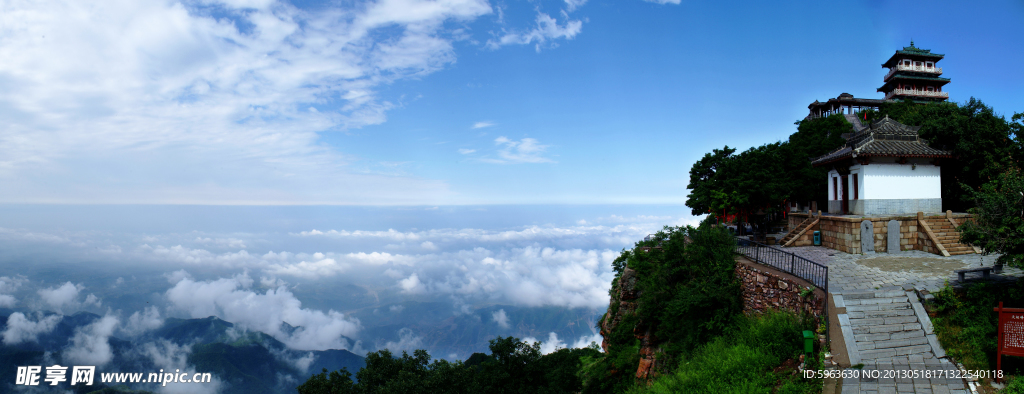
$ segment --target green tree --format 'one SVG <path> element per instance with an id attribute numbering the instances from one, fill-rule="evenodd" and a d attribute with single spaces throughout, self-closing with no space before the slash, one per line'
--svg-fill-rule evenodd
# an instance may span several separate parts
<path id="1" fill-rule="evenodd" d="M 706 220 L 700 227 L 675 228 L 667 227 L 651 240 L 638 242 L 633 250 L 623 252 L 625 265 L 635 272 L 636 281 L 633 290 L 640 297 L 632 302 L 636 309 L 619 312 L 619 300 L 613 295 L 611 307 L 603 319 L 620 319 L 606 339 L 608 346 L 607 354 L 597 357 L 583 357 L 580 375 L 584 380 L 583 393 L 599 393 L 622 392 L 635 384 L 634 374 L 638 365 L 640 348 L 636 333 L 652 333 L 664 353 L 658 355 L 661 364 L 670 368 L 687 354 L 728 329 L 733 322 L 733 318 L 741 312 L 741 289 L 735 277 L 735 241 L 724 227 L 714 227 Z M 640 251 L 641 247 L 658 246 L 647 251 Z"/>
<path id="2" fill-rule="evenodd" d="M 738 214 L 741 220 L 758 211 L 769 213 L 783 211 L 785 201 L 818 201 L 824 206 L 827 191 L 822 185 L 826 178 L 828 169 L 811 167 L 811 160 L 837 149 L 845 143 L 842 134 L 852 132 L 852 127 L 841 114 L 827 117 L 799 121 L 797 131 L 785 142 L 778 142 L 751 148 L 738 154 L 734 148 L 714 149 L 691 167 L 688 187 L 691 191 L 686 202 L 693 215 L 713 214 L 718 215 Z"/>
<path id="3" fill-rule="evenodd" d="M 793 178 L 791 185 L 791 199 L 807 203 L 815 201 L 821 206 L 826 206 L 827 196 L 827 189 L 822 185 L 827 179 L 828 168 L 822 167 L 813 167 L 810 162 L 843 146 L 846 142 L 842 135 L 853 131 L 850 123 L 841 114 L 835 114 L 830 116 L 811 119 L 805 119 L 797 122 L 798 127 L 796 132 L 789 137 L 784 151 L 781 155 L 785 173 Z"/>
<path id="4" fill-rule="evenodd" d="M 964 187 L 975 203 L 975 207 L 970 210 L 974 217 L 960 226 L 961 242 L 981 247 L 985 253 L 1000 253 L 997 263 L 1024 268 L 1024 177 L 1019 170 L 1013 169 L 1002 174 L 995 180 L 987 183 L 977 190 L 973 190 L 965 185 Z"/>
<path id="5" fill-rule="evenodd" d="M 696 216 L 711 213 L 720 214 L 734 204 L 728 198 L 725 188 L 724 181 L 729 176 L 722 173 L 726 164 L 731 158 L 736 149 L 726 146 L 722 149 L 715 149 L 693 165 L 690 170 L 690 178 L 688 187 L 691 191 L 687 197 L 686 205 L 691 208 L 691 214 Z"/>
<path id="6" fill-rule="evenodd" d="M 986 183 L 996 179 L 999 175 L 1016 166 L 1015 159 L 1021 156 L 1020 146 L 1011 138 L 1011 131 L 1019 131 L 1019 125 L 1015 128 L 1002 116 L 995 114 L 994 110 L 974 97 L 961 104 L 950 102 L 939 102 L 922 105 L 909 101 L 882 104 L 879 110 L 879 116 L 887 116 L 907 125 L 921 126 L 919 133 L 933 148 L 951 151 L 955 159 L 941 162 L 943 209 L 964 212 L 974 205 L 972 196 L 962 188 L 961 183 L 975 190 Z"/>

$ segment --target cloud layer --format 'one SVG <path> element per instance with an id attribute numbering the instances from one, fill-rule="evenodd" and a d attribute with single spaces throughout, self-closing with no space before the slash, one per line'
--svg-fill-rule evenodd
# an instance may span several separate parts
<path id="1" fill-rule="evenodd" d="M 326 312 L 302 308 L 299 300 L 283 286 L 261 293 L 249 289 L 254 282 L 246 273 L 230 278 L 224 278 L 212 281 L 196 281 L 190 278 L 182 278 L 165 294 L 173 309 L 186 312 L 192 318 L 215 316 L 245 328 L 267 333 L 295 350 L 352 349 L 354 344 L 345 339 L 357 337 L 360 329 L 359 321 L 332 310 Z M 295 328 L 289 330 L 285 324 Z"/>
<path id="2" fill-rule="evenodd" d="M 5 133 L 0 134 L 0 178 L 7 186 L 0 190 L 0 202 L 287 204 L 362 203 L 385 204 L 438 203 L 456 197 L 442 181 L 353 170 L 350 165 L 358 158 L 323 144 L 319 133 L 342 132 L 382 123 L 401 98 L 381 95 L 380 88 L 399 80 L 424 77 L 456 62 L 455 43 L 476 34 L 496 36 L 487 46 L 521 45 L 550 46 L 557 40 L 571 39 L 581 32 L 582 21 L 565 18 L 564 24 L 538 10 L 532 29 L 510 28 L 500 33 L 470 30 L 470 23 L 495 11 L 486 0 L 384 0 L 338 4 L 309 11 L 278 0 L 248 1 L 156 2 L 121 0 L 72 2 L 16 1 L 7 3 L 1 16 L 0 77 L 0 115 Z M 538 162 L 543 147 L 528 139 L 507 142 L 508 161 Z M 566 5 L 571 11 L 584 3 L 570 0 Z M 493 127 L 493 122 L 480 121 L 473 128 Z"/>

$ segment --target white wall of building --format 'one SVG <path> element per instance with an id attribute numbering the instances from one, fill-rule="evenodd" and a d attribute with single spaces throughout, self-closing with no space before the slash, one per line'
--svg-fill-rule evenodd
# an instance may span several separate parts
<path id="1" fill-rule="evenodd" d="M 838 200 L 842 195 L 842 191 L 844 186 L 841 178 L 837 171 L 833 169 L 828 174 L 827 188 L 828 192 L 828 200 Z M 836 194 L 833 186 L 834 184 L 838 186 L 838 194 Z"/>
<path id="2" fill-rule="evenodd" d="M 940 167 L 930 164 L 896 164 L 873 163 L 863 166 L 858 166 L 862 176 L 860 183 L 860 199 L 924 199 L 941 198 L 941 188 Z M 831 191 L 831 178 L 828 184 Z"/>

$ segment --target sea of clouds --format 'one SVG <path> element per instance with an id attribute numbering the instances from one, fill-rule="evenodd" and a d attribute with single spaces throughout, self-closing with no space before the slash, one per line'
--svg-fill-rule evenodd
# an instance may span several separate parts
<path id="1" fill-rule="evenodd" d="M 420 334 L 411 329 L 416 322 L 411 320 L 384 343 L 361 343 L 367 327 L 349 311 L 379 307 L 397 316 L 410 313 L 401 304 L 406 301 L 438 301 L 448 304 L 451 315 L 465 314 L 480 306 L 583 308 L 599 315 L 607 306 L 609 288 L 614 275 L 610 265 L 622 249 L 666 225 L 696 224 L 698 219 L 687 215 L 609 215 L 560 223 L 518 225 L 499 228 L 459 227 L 368 230 L 318 227 L 295 231 L 267 228 L 246 232 L 175 231 L 142 233 L 60 229 L 0 228 L 0 244 L 7 252 L 0 263 L 0 307 L 17 309 L 2 334 L 5 344 L 31 340 L 54 327 L 58 318 L 85 310 L 105 316 L 74 337 L 72 354 L 100 361 L 110 356 L 106 339 L 113 335 L 130 338 L 160 326 L 166 317 L 199 318 L 214 316 L 236 324 L 241 329 L 265 332 L 295 350 L 347 349 L 359 352 L 384 347 L 405 351 L 422 345 Z M 555 332 L 525 340 L 542 340 L 545 352 L 568 346 L 584 346 L 600 338 L 593 329 L 578 338 L 559 338 Z M 492 313 L 487 324 L 508 329 L 510 316 L 502 308 Z M 38 311 L 50 311 L 56 315 L 41 316 Z M 516 222 L 506 217 L 496 222 Z"/>

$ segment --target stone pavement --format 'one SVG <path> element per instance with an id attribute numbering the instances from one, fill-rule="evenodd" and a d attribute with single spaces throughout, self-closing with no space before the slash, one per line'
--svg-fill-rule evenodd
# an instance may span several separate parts
<path id="1" fill-rule="evenodd" d="M 904 251 L 892 254 L 886 253 L 851 254 L 822 247 L 810 246 L 808 247 L 790 247 L 782 249 L 829 267 L 829 291 L 833 293 L 855 290 L 872 290 L 895 286 L 902 287 L 909 284 L 915 289 L 933 292 L 940 290 L 946 281 L 953 285 L 958 285 L 955 269 L 994 265 L 998 255 L 985 256 L 974 254 L 945 257 L 921 251 Z M 993 280 L 1012 279 L 1024 276 L 1024 270 L 1006 267 L 1001 275 L 992 275 Z M 981 273 L 971 273 L 965 278 L 969 281 L 979 277 Z"/>
<path id="2" fill-rule="evenodd" d="M 843 379 L 842 393 L 868 394 L 897 393 L 934 393 L 967 394 L 967 386 L 962 379 L 950 377 L 956 375 L 957 368 L 944 358 L 945 354 L 932 330 L 931 323 L 915 292 L 900 288 L 873 291 L 848 291 L 841 295 L 833 295 L 837 310 L 846 312 L 837 315 L 847 348 L 832 351 L 846 351 L 852 365 L 864 363 L 859 376 Z"/>
<path id="3" fill-rule="evenodd" d="M 906 251 L 895 253 L 850 254 L 822 247 L 786 247 L 782 249 L 829 267 L 829 290 L 837 304 L 832 316 L 838 319 L 848 349 L 833 349 L 833 352 L 846 352 L 852 365 L 864 364 L 861 374 L 867 373 L 873 376 L 842 379 L 842 393 L 866 394 L 901 393 L 944 394 L 966 394 L 971 392 L 963 379 L 949 378 L 949 371 L 957 369 L 946 357 L 933 332 L 930 321 L 914 290 L 932 292 L 938 291 L 947 283 L 958 286 L 956 269 L 994 265 L 997 255 L 982 256 L 975 254 L 945 257 L 920 251 Z M 992 274 L 992 280 L 1013 280 L 1024 275 L 1023 271 L 1006 267 L 1000 275 Z M 966 281 L 975 280 L 981 276 L 977 274 L 968 274 Z"/>

